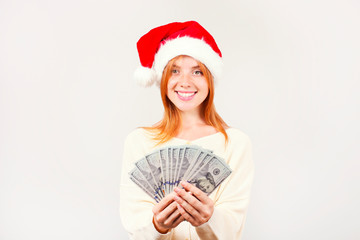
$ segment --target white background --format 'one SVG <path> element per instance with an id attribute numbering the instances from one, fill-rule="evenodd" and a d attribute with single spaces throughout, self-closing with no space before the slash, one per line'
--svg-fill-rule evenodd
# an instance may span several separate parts
<path id="1" fill-rule="evenodd" d="M 135 45 L 138 38 L 152 28 L 173 21 L 198 20 L 215 38 L 224 55 L 225 73 L 222 82 L 218 85 L 215 100 L 218 111 L 228 124 L 245 132 L 253 140 L 256 174 L 243 239 L 247 240 L 360 239 L 359 220 L 359 197 L 360 71 L 360 2 L 356 0 L 315 0 L 169 1 L 102 1 L 68 0 L 64 1 L 0 0 L 0 240 L 128 239 L 121 225 L 118 211 L 120 171 L 124 137 L 137 126 L 148 126 L 159 120 L 163 112 L 158 87 L 142 89 L 133 82 L 132 75 L 139 62 Z"/>

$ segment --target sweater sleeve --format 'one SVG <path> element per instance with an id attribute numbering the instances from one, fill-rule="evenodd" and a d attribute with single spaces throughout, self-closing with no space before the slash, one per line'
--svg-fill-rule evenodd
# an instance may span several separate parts
<path id="1" fill-rule="evenodd" d="M 243 230 L 246 217 L 247 208 L 249 203 L 250 191 L 253 179 L 254 169 L 252 158 L 252 146 L 250 141 L 247 137 L 244 144 L 237 145 L 235 144 L 230 151 L 229 158 L 229 163 L 233 171 L 228 181 L 224 182 L 215 197 L 215 203 L 213 215 L 208 222 L 196 228 L 196 231 L 200 239 L 222 239 L 226 240 L 235 239 L 240 239 Z"/>
<path id="2" fill-rule="evenodd" d="M 159 233 L 155 228 L 152 222 L 153 214 L 152 209 L 155 204 L 155 200 L 150 197 L 131 181 L 128 174 L 134 166 L 134 162 L 142 157 L 141 144 L 139 144 L 139 136 L 131 132 L 126 139 L 124 144 L 120 186 L 120 216 L 122 223 L 130 238 L 135 240 L 150 239 L 165 240 L 170 239 L 171 232 L 164 234 Z"/>

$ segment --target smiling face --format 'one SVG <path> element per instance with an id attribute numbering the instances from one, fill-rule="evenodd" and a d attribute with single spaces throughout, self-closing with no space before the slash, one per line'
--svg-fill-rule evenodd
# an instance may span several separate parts
<path id="1" fill-rule="evenodd" d="M 167 88 L 167 96 L 172 103 L 182 112 L 199 112 L 202 104 L 207 97 L 209 92 L 208 82 L 200 68 L 199 64 L 194 58 L 187 56 L 182 56 L 176 60 L 172 66 L 171 71 L 171 75 L 168 81 Z"/>

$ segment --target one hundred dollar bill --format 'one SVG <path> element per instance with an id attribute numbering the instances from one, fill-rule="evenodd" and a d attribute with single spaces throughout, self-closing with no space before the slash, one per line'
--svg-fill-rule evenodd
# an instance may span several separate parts
<path id="1" fill-rule="evenodd" d="M 129 174 L 131 180 L 143 190 L 152 198 L 155 199 L 156 202 L 159 202 L 161 198 L 158 194 L 144 178 L 139 169 L 135 168 L 134 168 Z"/>
<path id="2" fill-rule="evenodd" d="M 148 163 L 145 158 L 143 158 L 134 163 L 136 164 L 135 165 L 139 170 L 143 176 L 149 184 L 156 192 L 159 196 L 164 197 L 162 193 L 161 189 L 156 181 L 152 171 L 148 164 Z"/>
<path id="3" fill-rule="evenodd" d="M 146 156 L 145 158 L 149 166 L 150 170 L 152 173 L 156 183 L 157 183 L 157 185 L 161 190 L 163 196 L 165 196 L 164 179 L 160 159 L 160 155 L 159 151 L 156 151 Z"/>
<path id="4" fill-rule="evenodd" d="M 135 162 L 135 168 L 129 173 L 131 180 L 150 196 L 158 202 L 165 196 L 173 191 L 174 187 L 179 186 L 179 182 L 182 180 L 190 182 L 207 194 L 211 193 L 231 174 L 231 170 L 224 160 L 213 153 L 213 151 L 194 145 L 182 145 L 178 146 L 171 146 L 158 149 Z"/>
<path id="5" fill-rule="evenodd" d="M 194 174 L 190 180 L 188 181 L 193 184 L 208 195 L 212 193 L 231 173 L 232 172 L 229 166 L 221 159 L 217 157 L 212 157 L 203 167 L 196 172 Z"/>

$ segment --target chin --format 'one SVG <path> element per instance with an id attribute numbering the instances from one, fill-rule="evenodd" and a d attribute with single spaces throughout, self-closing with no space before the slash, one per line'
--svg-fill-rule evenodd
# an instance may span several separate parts
<path id="1" fill-rule="evenodd" d="M 178 109 L 183 112 L 188 112 L 197 111 L 198 108 L 196 107 L 180 107 L 182 106 L 179 107 L 177 106 Z"/>

